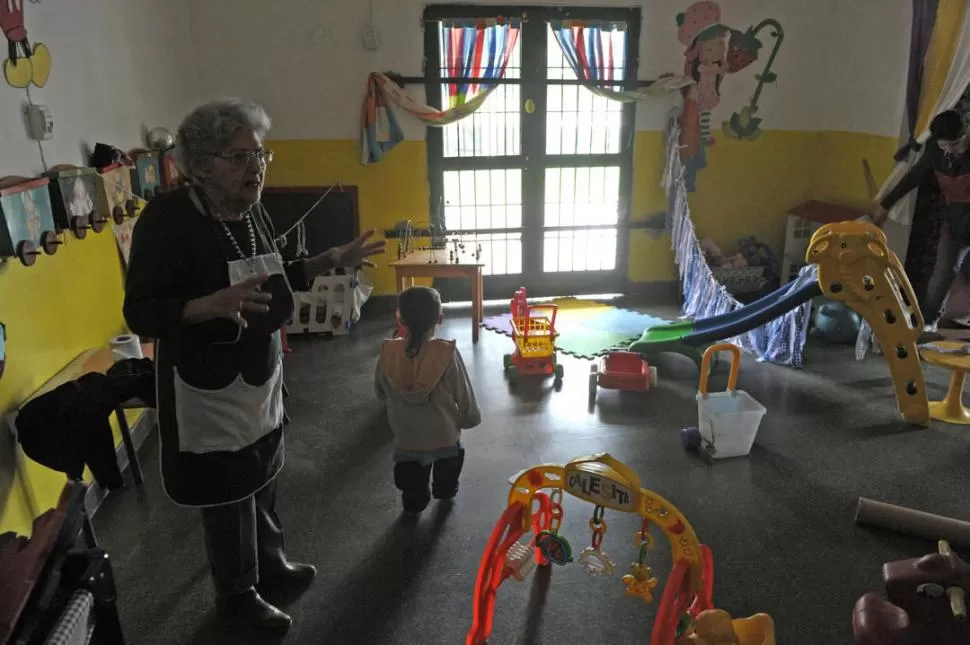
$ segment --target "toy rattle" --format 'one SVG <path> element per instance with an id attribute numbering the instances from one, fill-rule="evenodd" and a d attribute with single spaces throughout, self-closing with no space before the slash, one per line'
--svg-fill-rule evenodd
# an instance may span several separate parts
<path id="1" fill-rule="evenodd" d="M 556 489 L 550 495 L 550 520 L 549 529 L 538 533 L 535 540 L 535 544 L 545 558 L 555 564 L 562 566 L 572 561 L 572 548 L 567 539 L 557 534 L 563 518 L 563 510 L 561 505 L 562 495 L 562 490 Z"/>
<path id="2" fill-rule="evenodd" d="M 581 552 L 579 561 L 586 569 L 587 573 L 594 576 L 605 575 L 612 576 L 616 565 L 609 555 L 601 549 L 602 540 L 607 531 L 607 525 L 603 518 L 605 510 L 602 506 L 597 505 L 594 510 L 594 514 L 589 523 L 592 534 L 591 546 L 586 548 Z"/>
<path id="3" fill-rule="evenodd" d="M 634 536 L 634 544 L 638 549 L 638 557 L 637 562 L 633 563 L 629 574 L 623 576 L 622 581 L 626 587 L 626 596 L 639 596 L 646 603 L 650 604 L 653 600 L 652 590 L 658 586 L 658 581 L 654 574 L 652 569 L 646 562 L 647 553 L 654 548 L 654 540 L 649 533 L 649 520 L 644 518 L 641 529 Z"/>

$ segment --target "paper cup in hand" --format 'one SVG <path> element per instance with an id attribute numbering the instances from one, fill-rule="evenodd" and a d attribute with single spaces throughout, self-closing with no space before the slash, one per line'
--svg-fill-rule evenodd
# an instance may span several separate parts
<path id="1" fill-rule="evenodd" d="M 130 335 L 123 335 L 114 338 L 109 342 L 115 362 L 132 359 L 140 359 L 144 357 L 141 347 L 140 339 L 136 336 Z"/>

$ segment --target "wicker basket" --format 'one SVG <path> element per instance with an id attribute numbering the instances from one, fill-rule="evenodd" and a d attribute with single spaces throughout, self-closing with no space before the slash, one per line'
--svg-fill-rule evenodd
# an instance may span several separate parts
<path id="1" fill-rule="evenodd" d="M 767 281 L 764 276 L 765 266 L 750 266 L 745 268 L 723 267 L 714 267 L 712 271 L 716 279 L 730 292 L 735 294 L 748 293 L 762 289 Z"/>

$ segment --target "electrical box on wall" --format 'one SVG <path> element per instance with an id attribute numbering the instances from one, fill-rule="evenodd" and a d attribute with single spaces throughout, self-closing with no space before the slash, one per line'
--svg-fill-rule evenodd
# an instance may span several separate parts
<path id="1" fill-rule="evenodd" d="M 379 49 L 380 45 L 380 37 L 377 28 L 372 22 L 363 26 L 361 30 L 361 38 L 363 46 L 366 51 L 375 51 Z"/>
<path id="2" fill-rule="evenodd" d="M 28 133 L 33 140 L 43 141 L 51 139 L 53 135 L 54 124 L 52 116 L 48 107 L 43 105 L 29 104 L 26 109 L 27 113 Z"/>

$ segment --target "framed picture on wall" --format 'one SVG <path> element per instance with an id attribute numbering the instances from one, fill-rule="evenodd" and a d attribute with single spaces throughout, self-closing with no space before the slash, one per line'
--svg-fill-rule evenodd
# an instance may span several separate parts
<path id="1" fill-rule="evenodd" d="M 280 239 L 281 254 L 288 260 L 315 255 L 333 247 L 348 243 L 359 235 L 359 221 L 358 192 L 356 186 L 304 186 L 300 187 L 265 187 L 261 200 Z"/>

